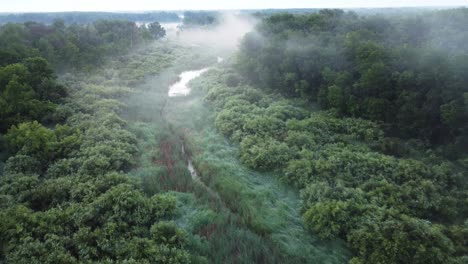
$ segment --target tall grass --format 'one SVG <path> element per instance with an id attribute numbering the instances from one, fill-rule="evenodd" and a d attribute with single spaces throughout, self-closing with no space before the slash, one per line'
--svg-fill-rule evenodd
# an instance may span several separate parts
<path id="1" fill-rule="evenodd" d="M 138 146 L 141 153 L 137 168 L 131 174 L 140 181 L 144 191 L 150 195 L 163 191 L 171 191 L 178 201 L 179 215 L 174 219 L 176 223 L 190 233 L 194 252 L 207 258 L 194 259 L 193 263 L 298 263 L 343 263 L 347 261 L 349 254 L 341 241 L 324 242 L 309 234 L 303 228 L 299 211 L 299 199 L 297 190 L 291 189 L 279 182 L 276 175 L 255 172 L 242 165 L 238 160 L 238 149 L 230 145 L 213 127 L 214 121 L 212 111 L 202 103 L 203 92 L 199 89 L 194 90 L 192 94 L 186 97 L 168 98 L 167 94 L 170 83 L 176 80 L 179 73 L 184 70 L 196 69 L 213 59 L 212 54 L 195 56 L 193 52 L 172 47 L 172 52 L 183 55 L 169 68 L 161 71 L 159 75 L 147 78 L 126 101 L 127 108 L 123 114 L 130 123 L 131 128 L 138 138 Z M 186 157 L 182 151 L 182 145 L 185 146 L 197 169 L 202 182 L 193 180 L 186 166 Z"/>
<path id="2" fill-rule="evenodd" d="M 194 255 L 205 255 L 206 259 L 200 257 L 191 261 L 195 263 L 257 263 L 283 263 L 273 244 L 265 242 L 263 238 L 249 229 L 238 216 L 228 210 L 218 195 L 212 192 L 207 192 L 206 187 L 202 183 L 193 180 L 187 168 L 186 157 L 182 151 L 184 140 L 185 130 L 173 127 L 171 110 L 166 106 L 181 100 L 168 98 L 167 89 L 170 83 L 176 80 L 180 71 L 203 65 L 202 61 L 210 60 L 206 58 L 193 59 L 190 53 L 185 57 L 193 60 L 189 63 L 181 63 L 162 72 L 158 76 L 146 78 L 144 82 L 134 89 L 134 93 L 125 100 L 126 108 L 123 115 L 130 124 L 132 132 L 137 136 L 140 155 L 137 168 L 131 172 L 132 176 L 139 181 L 143 189 L 149 196 L 164 191 L 170 191 L 178 200 L 179 216 L 174 219 L 178 225 L 190 233 L 191 244 Z"/>
<path id="3" fill-rule="evenodd" d="M 279 254 L 287 259 L 289 263 L 345 263 L 350 255 L 343 241 L 322 241 L 306 232 L 303 227 L 299 210 L 300 202 L 298 191 L 285 185 L 278 180 L 279 176 L 272 173 L 260 173 L 249 169 L 239 162 L 237 147 L 231 145 L 213 128 L 214 118 L 211 109 L 202 102 L 203 93 L 199 86 L 205 84 L 200 80 L 191 83 L 195 88 L 189 96 L 173 100 L 168 105 L 168 119 L 179 131 L 183 131 L 188 150 L 194 158 L 194 162 L 202 179 L 207 185 L 218 193 L 227 208 L 233 213 L 254 233 L 263 238 L 263 241 L 270 241 L 279 250 Z"/>

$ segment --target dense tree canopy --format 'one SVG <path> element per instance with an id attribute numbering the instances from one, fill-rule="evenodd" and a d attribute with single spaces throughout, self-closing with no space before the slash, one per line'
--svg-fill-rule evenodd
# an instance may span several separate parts
<path id="1" fill-rule="evenodd" d="M 461 154 L 468 146 L 467 130 L 468 118 L 466 99 L 468 83 L 466 76 L 468 50 L 466 45 L 468 38 L 464 25 L 468 24 L 468 9 L 458 9 L 436 12 L 426 12 L 419 15 L 359 16 L 352 12 L 346 12 L 339 10 L 322 10 L 318 13 L 305 15 L 280 14 L 265 18 L 254 33 L 250 33 L 243 41 L 238 61 L 238 69 L 253 84 L 278 91 L 291 96 L 300 96 L 319 103 L 326 108 L 333 108 L 343 115 L 360 117 L 388 124 L 387 133 L 404 138 L 418 138 L 446 146 L 446 154 L 453 157 Z"/>
<path id="2" fill-rule="evenodd" d="M 31 120 L 50 121 L 53 113 L 58 103 L 62 102 L 67 95 L 67 91 L 63 86 L 58 84 L 52 70 L 49 66 L 47 61 L 39 57 L 27 58 L 21 63 L 10 64 L 0 68 L 0 132 L 4 132 L 12 125 L 25 121 Z"/>
<path id="3" fill-rule="evenodd" d="M 157 27 L 158 23 L 152 23 L 149 29 L 150 34 L 145 26 L 139 26 L 134 22 L 122 20 L 98 20 L 90 24 L 80 25 L 74 24 L 66 26 L 63 20 L 55 20 L 52 24 L 48 25 L 35 22 L 27 22 L 23 24 L 17 24 L 9 23 L 0 27 L 0 65 L 9 64 L 19 62 L 26 58 L 34 56 L 40 56 L 45 58 L 58 70 L 63 71 L 67 69 L 80 69 L 89 70 L 98 65 L 102 65 L 106 58 L 126 52 L 135 47 L 149 40 L 158 39 L 166 33 L 163 28 Z"/>
<path id="4" fill-rule="evenodd" d="M 176 198 L 171 194 L 160 192 L 149 195 L 140 188 L 139 182 L 130 178 L 126 173 L 136 166 L 139 153 L 136 136 L 130 130 L 128 123 L 119 116 L 123 106 L 121 99 L 130 93 L 130 87 L 110 86 L 104 82 L 112 82 L 112 74 L 106 79 L 92 78 L 85 72 L 91 68 L 99 70 L 99 64 L 114 55 L 121 55 L 143 42 L 143 34 L 147 29 L 137 27 L 134 22 L 118 21 L 100 21 L 84 26 L 73 25 L 67 27 L 60 20 L 51 25 L 45 25 L 33 22 L 22 24 L 8 24 L 0 27 L 0 128 L 2 163 L 0 173 L 0 263 L 188 263 L 196 257 L 189 250 L 192 245 L 191 236 L 174 224 L 173 219 L 177 209 Z M 68 88 L 58 83 L 53 68 L 63 71 L 73 69 L 77 71 L 71 81 L 66 81 Z M 148 39 L 157 39 L 164 33 L 159 26 L 159 31 Z M 168 62 L 164 61 L 158 62 L 161 68 Z M 62 82 L 71 76 L 64 75 Z M 3 167 L 4 156 L 8 156 Z"/>
<path id="5" fill-rule="evenodd" d="M 216 60 L 216 55 L 199 54 L 204 47 L 183 47 L 170 41 L 160 41 L 146 49 L 143 44 L 165 37 L 165 31 L 158 22 L 142 26 L 124 20 L 99 20 L 83 25 L 55 19 L 50 25 L 33 22 L 1 25 L 0 34 L 0 263 L 306 263 L 317 262 L 340 263 L 349 258 L 351 264 L 378 263 L 438 263 L 461 264 L 468 260 L 467 120 L 468 116 L 467 9 L 460 9 L 411 15 L 363 16 L 339 10 L 326 10 L 300 15 L 284 14 L 266 15 L 255 31 L 246 36 L 236 57 L 214 66 L 195 83 L 191 97 L 178 98 L 173 122 L 168 122 L 167 86 L 182 70 Z M 219 18 L 217 12 L 186 12 L 185 26 L 215 25 Z M 186 168 L 193 165 L 199 173 L 196 177 Z M 177 133 L 175 128 L 182 123 L 186 126 Z M 201 93 L 207 105 L 201 104 Z"/>
<path id="6" fill-rule="evenodd" d="M 152 39 L 158 39 L 163 38 L 166 34 L 166 32 L 164 28 L 157 22 L 152 22 L 154 23 L 150 23 L 147 27 L 149 32 Z"/>

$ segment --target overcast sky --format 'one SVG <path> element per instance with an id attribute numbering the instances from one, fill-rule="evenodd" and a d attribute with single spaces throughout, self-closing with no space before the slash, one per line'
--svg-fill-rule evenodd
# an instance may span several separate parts
<path id="1" fill-rule="evenodd" d="M 360 7 L 389 7 L 412 6 L 468 6 L 468 0 L 379 0 L 375 1 L 363 0 L 261 0 L 0 0 L 0 12 L 36 12 L 59 11 L 132 11 L 155 10 L 175 10 L 198 9 L 251 9 L 274 8 L 318 8 L 329 7 L 333 8 Z"/>

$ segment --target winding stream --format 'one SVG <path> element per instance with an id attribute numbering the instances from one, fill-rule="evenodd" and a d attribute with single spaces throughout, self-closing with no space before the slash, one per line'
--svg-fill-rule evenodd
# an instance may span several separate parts
<path id="1" fill-rule="evenodd" d="M 186 71 L 184 72 L 179 75 L 180 80 L 169 87 L 169 91 L 168 93 L 169 97 L 184 96 L 188 95 L 190 92 L 190 88 L 188 87 L 188 83 L 192 80 L 198 77 L 205 72 L 209 70 L 209 68 L 204 68 L 200 70 Z"/>
<path id="2" fill-rule="evenodd" d="M 195 70 L 182 72 L 179 76 L 179 81 L 173 84 L 169 87 L 168 96 L 170 97 L 187 96 L 190 92 L 191 88 L 187 85 L 190 81 L 198 77 L 210 69 L 209 67 L 198 70 Z M 192 179 L 201 183 L 206 187 L 204 188 L 210 189 L 206 186 L 205 186 L 198 176 L 194 166 L 191 158 L 185 150 L 185 146 L 183 142 L 182 147 L 182 152 L 186 160 L 187 164 L 187 168 L 191 175 Z M 218 63 L 222 61 L 222 57 L 217 58 Z"/>
<path id="3" fill-rule="evenodd" d="M 182 144 L 182 154 L 186 157 L 187 161 L 187 167 L 190 173 L 193 180 L 201 181 L 197 173 L 193 164 L 193 162 L 190 156 L 186 153 L 184 144 Z"/>
<path id="4" fill-rule="evenodd" d="M 182 72 L 179 76 L 179 81 L 178 81 L 170 86 L 169 88 L 168 97 L 187 96 L 190 92 L 190 88 L 188 85 L 189 82 L 194 79 L 198 77 L 210 69 L 210 67 L 209 67 L 198 70 L 195 70 Z M 218 56 L 217 59 L 217 63 L 221 63 L 225 60 L 223 58 Z"/>
<path id="5" fill-rule="evenodd" d="M 211 68 L 212 67 L 208 67 L 200 70 L 195 70 L 182 72 L 179 76 L 180 80 L 169 87 L 168 96 L 170 97 L 187 96 L 190 92 L 191 89 L 188 84 L 192 80 L 198 77 Z M 200 179 L 193 163 L 192 157 L 187 153 L 185 145 L 184 139 L 182 139 L 182 153 L 184 156 L 187 164 L 187 168 L 193 180 L 201 184 L 205 190 L 222 202 L 222 201 L 217 192 L 214 191 L 209 187 Z M 223 57 L 217 57 L 217 62 L 219 63 L 223 61 Z"/>

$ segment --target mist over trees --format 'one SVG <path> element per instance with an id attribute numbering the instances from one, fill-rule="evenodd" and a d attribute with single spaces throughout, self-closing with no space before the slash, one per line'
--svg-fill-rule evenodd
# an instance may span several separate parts
<path id="1" fill-rule="evenodd" d="M 63 21 L 57 20 L 51 25 L 32 22 L 21 24 L 7 24 L 0 27 L 0 134 L 0 146 L 2 157 L 0 172 L 0 261 L 8 263 L 83 263 L 116 263 L 127 262 L 150 263 L 188 263 L 195 257 L 185 247 L 191 245 L 188 235 L 170 220 L 175 213 L 176 201 L 173 196 L 163 193 L 148 196 L 126 173 L 136 165 L 138 153 L 136 136 L 129 130 L 129 125 L 119 117 L 122 105 L 118 100 L 129 92 L 128 88 L 111 88 L 102 80 L 91 83 L 88 78 L 113 56 L 122 56 L 146 42 L 160 38 L 166 33 L 156 22 L 149 29 L 137 27 L 134 22 L 100 20 L 88 25 L 76 25 L 66 26 Z M 55 72 L 75 72 L 65 86 L 59 82 Z M 148 29 L 152 34 L 144 36 Z"/>
<path id="2" fill-rule="evenodd" d="M 5 132 L 12 125 L 17 124 L 23 121 L 36 120 L 47 123 L 59 121 L 60 117 L 54 116 L 54 112 L 60 102 L 64 100 L 67 94 L 66 88 L 57 83 L 53 69 L 63 72 L 67 70 L 78 70 L 89 71 L 102 64 L 111 56 L 121 54 L 144 43 L 164 37 L 165 31 L 158 22 L 151 23 L 148 27 L 137 27 L 134 22 L 101 20 L 89 25 L 81 26 L 76 25 L 66 26 L 62 20 L 55 20 L 52 25 L 46 25 L 34 22 L 29 22 L 22 24 L 7 24 L 0 27 L 0 118 L 0 131 Z"/>
<path id="3" fill-rule="evenodd" d="M 388 125 L 387 131 L 392 135 L 405 138 L 419 138 L 434 144 L 446 145 L 447 156 L 455 157 L 468 148 L 466 100 L 468 83 L 466 77 L 468 52 L 467 47 L 468 35 L 464 25 L 468 22 L 467 8 L 434 12 L 428 12 L 418 16 L 395 15 L 387 17 L 373 16 L 361 17 L 354 13 L 337 10 L 323 10 L 316 14 L 295 16 L 290 14 L 275 15 L 267 18 L 258 27 L 258 31 L 247 36 L 243 41 L 239 58 L 239 70 L 253 84 L 281 92 L 290 96 L 299 96 L 319 103 L 325 108 L 332 108 L 345 116 L 361 117 Z"/>
<path id="4" fill-rule="evenodd" d="M 253 10 L 234 14 L 206 11 L 185 11 L 179 34 L 167 34 L 161 22 L 180 20 L 175 12 L 162 12 L 139 14 L 73 13 L 0 15 L 0 21 L 21 21 L 0 25 L 0 263 L 239 263 L 462 264 L 468 261 L 468 49 L 468 8 L 445 10 L 354 10 Z M 189 84 L 191 91 L 186 97 L 168 98 L 168 88 L 186 71 L 208 69 Z"/>
<path id="5" fill-rule="evenodd" d="M 221 72 L 214 83 L 208 90 L 208 98 L 218 110 L 215 124 L 222 133 L 240 146 L 240 159 L 246 165 L 255 169 L 279 171 L 283 179 L 301 189 L 303 219 L 305 226 L 325 239 L 340 237 L 346 240 L 356 255 L 349 263 L 463 263 L 466 259 L 466 250 L 467 188 L 468 111 L 467 46 L 468 35 L 464 25 L 468 23 L 468 9 L 454 9 L 413 15 L 397 14 L 382 16 L 360 16 L 355 13 L 338 10 L 322 10 L 317 13 L 301 15 L 279 14 L 266 17 L 242 42 L 235 64 L 235 72 Z M 318 105 L 326 111 L 301 112 L 296 109 L 275 106 L 282 96 L 288 98 L 287 106 L 303 105 L 306 109 Z"/>
<path id="6" fill-rule="evenodd" d="M 206 26 L 215 25 L 219 23 L 219 19 L 221 18 L 221 14 L 219 12 L 211 11 L 185 11 L 184 14 L 183 21 L 182 21 L 184 26 L 187 27 L 202 26 Z"/>
<path id="7" fill-rule="evenodd" d="M 133 48 L 152 40 L 160 38 L 165 35 L 165 30 L 159 26 L 158 22 L 153 23 L 151 27 L 147 28 L 143 26 L 138 27 L 135 22 L 115 20 L 100 20 L 91 24 L 83 25 L 65 25 L 64 20 L 55 20 L 53 24 L 47 25 L 35 22 L 29 22 L 22 24 L 7 24 L 0 27 L 0 62 L 2 66 L 6 64 L 21 62 L 24 58 L 40 56 L 48 60 L 57 70 L 62 71 L 73 69 L 90 70 L 96 66 L 102 65 L 108 57 L 126 52 Z"/>
<path id="8" fill-rule="evenodd" d="M 159 22 L 152 22 L 154 23 L 150 23 L 147 27 L 148 31 L 150 34 L 150 38 L 156 40 L 162 38 L 166 35 L 166 30 L 161 26 Z"/>

